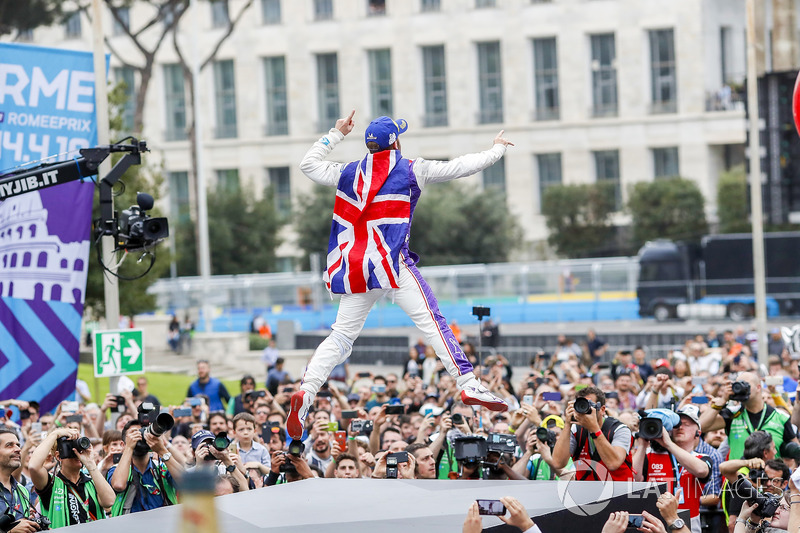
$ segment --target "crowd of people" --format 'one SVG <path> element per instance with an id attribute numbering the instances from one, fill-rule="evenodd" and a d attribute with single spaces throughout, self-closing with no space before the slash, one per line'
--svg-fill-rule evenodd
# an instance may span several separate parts
<path id="1" fill-rule="evenodd" d="M 36 402 L 19 399 L 2 401 L 0 416 L 0 530 L 21 533 L 76 524 L 172 505 L 178 502 L 180 480 L 185 471 L 207 467 L 216 473 L 216 495 L 256 490 L 315 477 L 341 478 L 460 479 L 656 481 L 667 485 L 658 505 L 662 520 L 643 512 L 637 530 L 673 531 L 744 533 L 772 528 L 786 530 L 793 520 L 800 525 L 792 504 L 800 501 L 800 455 L 797 437 L 800 403 L 795 401 L 799 357 L 771 338 L 768 367 L 758 366 L 752 340 L 732 332 L 695 336 L 665 357 L 651 357 L 643 346 L 612 353 L 607 343 L 591 332 L 581 344 L 562 336 L 551 353 L 539 352 L 521 376 L 500 353 L 484 356 L 481 367 L 471 343 L 461 345 L 484 386 L 510 406 L 506 413 L 464 404 L 455 380 L 427 346 L 412 346 L 401 373 L 361 373 L 325 383 L 315 397 L 299 439 L 289 437 L 286 424 L 290 401 L 302 382 L 274 369 L 283 360 L 274 358 L 269 386 L 260 386 L 252 375 L 243 376 L 235 397 L 214 377 L 208 361 L 197 361 L 197 380 L 191 384 L 182 405 L 163 406 L 143 375 L 133 391 L 107 395 L 101 404 L 63 401 L 53 413 L 40 412 Z M 524 531 L 538 531 L 518 500 L 504 498 L 505 521 Z M 603 528 L 605 532 L 623 531 L 631 519 L 626 513 L 612 512 Z M 477 531 L 480 509 L 469 507 L 463 531 Z M 687 513 L 688 521 L 678 518 L 678 509 Z"/>

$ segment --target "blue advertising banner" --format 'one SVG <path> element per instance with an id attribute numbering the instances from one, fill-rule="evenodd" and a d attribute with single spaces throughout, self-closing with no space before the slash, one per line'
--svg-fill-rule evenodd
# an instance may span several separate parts
<path id="1" fill-rule="evenodd" d="M 0 400 L 12 398 L 39 401 L 43 410 L 49 410 L 75 393 L 81 324 L 89 260 L 91 217 L 94 183 L 89 179 L 29 192 L 0 202 Z M 39 160 L 55 155 L 49 162 L 77 157 L 77 149 L 96 145 L 97 139 L 92 53 L 6 43 L 0 43 L 0 175 L 21 165 L 35 166 Z"/>

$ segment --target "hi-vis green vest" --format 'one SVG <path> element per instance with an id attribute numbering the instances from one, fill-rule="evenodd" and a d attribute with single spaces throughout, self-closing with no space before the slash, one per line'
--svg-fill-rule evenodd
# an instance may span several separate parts
<path id="1" fill-rule="evenodd" d="M 772 436 L 777 452 L 776 457 L 780 458 L 780 448 L 783 443 L 783 438 L 785 423 L 790 417 L 790 415 L 774 409 L 765 404 L 762 413 L 762 419 L 757 427 L 753 427 L 750 422 L 750 418 L 745 409 L 741 409 L 735 418 L 732 419 L 728 436 L 730 449 L 729 460 L 741 459 L 743 455 L 745 440 L 755 431 L 762 430 L 767 432 Z M 770 412 L 767 416 L 768 409 Z"/>
<path id="2" fill-rule="evenodd" d="M 130 513 L 131 506 L 138 490 L 142 490 L 141 483 L 141 474 L 136 472 L 132 464 L 129 468 L 129 475 L 126 489 L 118 494 L 111 510 L 111 516 L 114 517 Z M 167 479 L 168 469 L 164 463 L 160 463 L 153 468 L 153 477 L 157 487 L 161 492 L 165 505 L 173 505 L 177 504 L 177 495 L 175 489 Z"/>
<path id="3" fill-rule="evenodd" d="M 70 517 L 69 505 L 67 496 L 68 486 L 57 474 L 53 479 L 53 485 L 48 507 L 42 501 L 42 512 L 51 522 L 51 529 L 63 527 L 70 525 Z M 98 520 L 106 517 L 105 512 L 98 500 L 94 483 L 90 480 L 84 484 L 84 489 L 87 499 L 93 501 L 98 514 L 94 519 Z M 85 510 L 89 521 L 94 521 L 87 507 Z"/>

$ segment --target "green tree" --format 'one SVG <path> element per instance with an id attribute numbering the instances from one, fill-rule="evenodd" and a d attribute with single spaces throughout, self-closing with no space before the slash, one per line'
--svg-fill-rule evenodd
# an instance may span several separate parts
<path id="1" fill-rule="evenodd" d="M 717 202 L 720 233 L 735 233 L 752 231 L 749 219 L 749 211 L 746 174 L 743 166 L 738 166 L 720 175 L 717 190 Z"/>
<path id="2" fill-rule="evenodd" d="M 156 305 L 155 297 L 147 293 L 147 288 L 167 271 L 171 260 L 167 243 L 161 243 L 155 248 L 156 259 L 150 272 L 143 277 L 135 280 L 119 280 L 119 298 L 121 314 L 132 316 L 143 312 L 152 311 Z M 115 186 L 114 208 L 119 212 L 136 204 L 136 192 L 147 192 L 157 200 L 163 190 L 163 175 L 147 163 L 148 154 L 143 154 L 141 166 L 133 166 L 124 173 L 120 181 L 122 185 Z M 104 300 L 105 296 L 103 276 L 108 275 L 98 261 L 98 254 L 102 250 L 99 242 L 92 245 L 88 274 L 86 296 L 86 306 L 96 318 L 105 314 Z M 123 85 L 119 85 L 109 92 L 110 126 L 112 139 L 117 138 L 122 127 L 122 110 L 126 99 Z M 122 277 L 135 277 L 144 272 L 150 263 L 150 256 L 146 256 L 138 263 L 141 254 L 131 253 L 130 257 L 126 257 L 118 272 Z M 93 220 L 99 219 L 99 196 L 95 194 L 93 210 Z M 154 217 L 163 216 L 157 207 L 146 214 Z M 112 164 L 116 163 L 122 155 L 112 154 L 111 158 Z M 174 228 L 170 228 L 170 232 L 174 233 Z"/>
<path id="3" fill-rule="evenodd" d="M 326 258 L 332 219 L 332 215 L 335 199 L 335 189 L 316 184 L 310 193 L 298 196 L 293 216 L 297 237 L 297 244 L 303 253 L 301 268 L 310 269 L 310 254 L 321 253 L 322 261 Z"/>
<path id="4" fill-rule="evenodd" d="M 516 219 L 508 210 L 503 193 L 493 188 L 482 190 L 450 182 L 426 188 L 415 210 L 410 242 L 411 250 L 419 254 L 425 266 L 436 265 L 503 262 L 508 260 L 513 249 L 522 242 L 522 233 Z"/>
<path id="5" fill-rule="evenodd" d="M 615 209 L 614 186 L 609 183 L 595 183 L 593 184 L 555 185 L 547 188 L 542 203 L 542 211 L 549 231 L 548 242 L 559 254 L 571 258 L 601 256 L 609 247 L 614 235 L 614 228 L 611 223 L 611 216 Z"/>
<path id="6" fill-rule="evenodd" d="M 230 190 L 218 189 L 208 196 L 209 242 L 211 253 L 211 269 L 213 275 L 226 275 L 271 272 L 276 270 L 276 250 L 280 243 L 278 232 L 282 224 L 281 218 L 274 206 L 274 201 L 270 188 L 261 200 L 255 200 L 254 191 L 248 187 L 237 187 Z M 182 276 L 197 275 L 195 230 L 193 221 L 180 223 L 177 232 L 177 273 Z"/>
<path id="7" fill-rule="evenodd" d="M 64 13 L 62 6 L 64 0 L 0 0 L 0 36 L 33 29 L 40 26 L 47 26 L 61 19 Z"/>
<path id="8" fill-rule="evenodd" d="M 652 182 L 639 182 L 631 187 L 627 208 L 632 217 L 632 233 L 633 245 L 638 248 L 647 241 L 662 238 L 687 241 L 697 241 L 709 231 L 704 209 L 704 197 L 694 181 L 678 177 L 657 179 Z"/>
<path id="9" fill-rule="evenodd" d="M 464 187 L 451 183 L 443 183 L 426 189 L 416 207 L 412 226 L 410 244 L 411 250 L 419 254 L 425 266 L 433 265 L 500 262 L 508 260 L 510 253 L 521 241 L 521 230 L 512 214 L 508 212 L 503 194 L 495 189 L 483 191 Z M 329 187 L 317 186 L 310 194 L 299 197 L 294 218 L 298 236 L 298 245 L 304 252 L 304 265 L 308 267 L 308 256 L 312 253 L 321 253 L 324 261 L 327 252 L 335 194 Z"/>

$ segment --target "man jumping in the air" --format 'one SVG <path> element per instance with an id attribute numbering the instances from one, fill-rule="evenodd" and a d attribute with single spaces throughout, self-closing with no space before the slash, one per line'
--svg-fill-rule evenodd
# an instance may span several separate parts
<path id="1" fill-rule="evenodd" d="M 345 165 L 323 160 L 354 128 L 354 109 L 347 117 L 337 120 L 334 128 L 312 146 L 299 167 L 312 181 L 337 188 L 324 280 L 331 292 L 342 295 L 333 331 L 318 347 L 307 367 L 300 390 L 293 394 L 286 430 L 293 439 L 301 439 L 309 406 L 334 367 L 347 359 L 373 305 L 381 298 L 388 295 L 404 310 L 422 332 L 450 374 L 455 377 L 465 404 L 483 406 L 494 411 L 504 411 L 508 408 L 504 401 L 490 392 L 475 378 L 472 367 L 440 311 L 434 294 L 415 266 L 419 258 L 409 250 L 410 223 L 421 191 L 426 185 L 473 175 L 497 162 L 512 143 L 505 139 L 502 131 L 495 137 L 493 147 L 483 152 L 463 156 L 448 162 L 404 159 L 401 153 L 398 136 L 408 129 L 405 120 L 395 121 L 385 116 L 375 119 L 366 128 L 365 139 L 369 154 L 363 159 Z"/>

